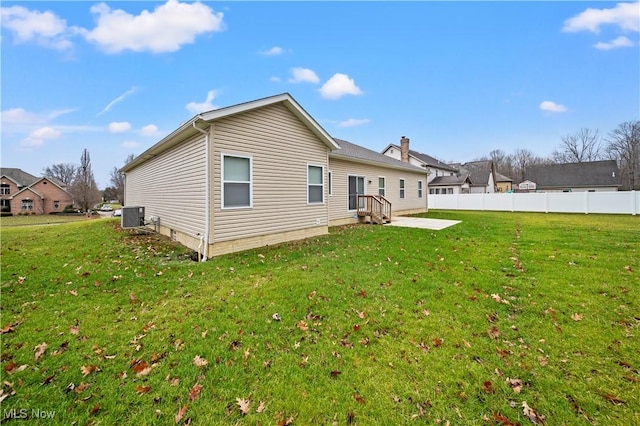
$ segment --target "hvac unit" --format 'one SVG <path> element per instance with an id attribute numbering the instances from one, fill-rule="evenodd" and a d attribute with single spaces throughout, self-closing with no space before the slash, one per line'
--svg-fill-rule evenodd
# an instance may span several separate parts
<path id="1" fill-rule="evenodd" d="M 123 229 L 130 228 L 136 228 L 141 227 L 145 225 L 145 207 L 137 206 L 122 206 L 121 226 Z"/>

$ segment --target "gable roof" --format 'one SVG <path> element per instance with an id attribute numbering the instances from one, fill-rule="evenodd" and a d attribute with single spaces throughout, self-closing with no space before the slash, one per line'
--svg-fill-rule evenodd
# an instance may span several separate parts
<path id="1" fill-rule="evenodd" d="M 462 175 L 459 174 L 451 176 L 439 176 L 435 177 L 429 182 L 429 186 L 455 186 L 462 185 L 466 182 L 471 184 L 471 180 L 467 174 Z"/>
<path id="2" fill-rule="evenodd" d="M 495 181 L 498 182 L 513 182 L 513 180 L 507 176 L 504 175 L 497 172 L 496 171 L 495 177 Z"/>
<path id="3" fill-rule="evenodd" d="M 30 185 L 39 179 L 38 178 L 18 168 L 0 168 L 0 176 L 4 176 L 13 181 L 17 185 L 21 187 L 25 187 Z"/>
<path id="4" fill-rule="evenodd" d="M 579 187 L 610 186 L 621 187 L 621 179 L 619 169 L 615 160 L 603 160 L 602 161 L 541 165 L 537 166 L 529 166 L 525 172 L 525 179 L 536 183 L 538 187 Z"/>
<path id="5" fill-rule="evenodd" d="M 31 192 L 42 199 L 44 199 L 44 196 L 37 191 L 30 187 L 26 187 L 20 190 L 16 193 L 11 196 L 10 199 L 12 199 L 16 197 L 20 194 L 24 192 Z"/>
<path id="6" fill-rule="evenodd" d="M 29 186 L 31 187 L 41 181 L 46 180 L 54 185 L 64 192 L 68 193 L 69 192 L 65 189 L 66 185 L 61 181 L 59 179 L 45 176 L 40 178 L 39 178 Z"/>
<path id="7" fill-rule="evenodd" d="M 388 156 L 361 146 L 339 139 L 334 139 L 341 149 L 338 151 L 333 151 L 329 154 L 330 158 L 342 159 L 379 166 L 383 166 L 391 168 L 426 174 L 426 170 L 422 168 L 397 160 Z"/>
<path id="8" fill-rule="evenodd" d="M 198 127 L 197 123 L 202 123 L 208 124 L 214 121 L 252 110 L 279 103 L 284 105 L 313 133 L 331 150 L 340 149 L 332 137 L 299 105 L 289 93 L 283 93 L 281 94 L 201 113 L 196 115 L 157 143 L 138 156 L 132 161 L 121 168 L 121 172 L 126 172 L 180 143 L 187 138 L 196 134 L 204 129 Z"/>
<path id="9" fill-rule="evenodd" d="M 436 167 L 448 171 L 457 172 L 458 170 L 451 166 L 429 155 L 410 149 L 408 154 L 426 165 L 430 167 Z M 382 152 L 386 152 L 390 148 L 395 148 L 400 152 L 401 148 L 394 144 L 389 144 Z"/>
<path id="10" fill-rule="evenodd" d="M 471 184 L 477 186 L 484 186 L 489 185 L 489 178 L 493 170 L 493 163 L 490 159 L 486 161 L 469 162 L 461 164 L 454 164 L 453 167 L 458 167 L 461 175 L 467 174 L 470 178 Z"/>

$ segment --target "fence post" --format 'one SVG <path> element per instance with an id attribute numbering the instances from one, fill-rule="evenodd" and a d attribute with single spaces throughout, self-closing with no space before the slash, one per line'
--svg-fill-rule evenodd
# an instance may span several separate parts
<path id="1" fill-rule="evenodd" d="M 635 216 L 638 212 L 638 208 L 640 205 L 638 198 L 638 192 L 634 190 L 632 190 L 632 195 L 631 200 L 633 205 L 632 206 L 632 215 L 634 215 Z"/>
<path id="2" fill-rule="evenodd" d="M 585 192 L 585 214 L 589 214 L 589 194 L 588 190 L 586 191 Z"/>

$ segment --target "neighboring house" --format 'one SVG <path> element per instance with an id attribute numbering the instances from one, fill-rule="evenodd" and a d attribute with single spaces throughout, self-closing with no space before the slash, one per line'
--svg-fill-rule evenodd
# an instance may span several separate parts
<path id="1" fill-rule="evenodd" d="M 513 190 L 513 180 L 510 178 L 506 176 L 496 172 L 495 177 L 496 187 L 496 191 L 499 192 L 505 193 Z"/>
<path id="2" fill-rule="evenodd" d="M 408 162 L 413 165 L 423 167 L 428 173 L 429 194 L 488 193 L 496 192 L 496 185 L 495 180 L 496 172 L 492 161 L 482 161 L 459 164 L 447 164 L 429 155 L 410 149 L 410 140 L 403 136 L 399 147 L 393 144 L 388 145 L 382 152 L 385 156 Z"/>
<path id="3" fill-rule="evenodd" d="M 121 169 L 125 176 L 125 206 L 140 206 L 145 208 L 145 219 L 158 231 L 203 254 L 204 258 L 272 244 L 326 234 L 330 225 L 357 222 L 364 202 L 382 193 L 390 205 L 392 214 L 423 212 L 427 209 L 426 174 L 424 170 L 344 141 L 333 139 L 288 93 L 198 114 Z"/>
<path id="4" fill-rule="evenodd" d="M 618 191 L 622 184 L 619 169 L 615 160 L 604 160 L 590 162 L 555 164 L 532 166 L 527 167 L 525 174 L 525 181 L 530 189 L 534 187 L 537 192 L 574 192 Z"/>
<path id="5" fill-rule="evenodd" d="M 16 168 L 2 168 L 0 171 L 0 184 L 1 208 L 3 212 L 9 212 L 14 215 L 23 213 L 34 214 L 45 214 L 62 212 L 66 206 L 73 205 L 73 198 L 67 191 L 64 185 L 56 179 L 44 177 L 39 178 Z"/>

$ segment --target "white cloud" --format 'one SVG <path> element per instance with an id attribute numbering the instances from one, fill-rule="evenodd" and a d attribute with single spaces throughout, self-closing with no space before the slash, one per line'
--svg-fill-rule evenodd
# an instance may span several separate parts
<path id="1" fill-rule="evenodd" d="M 196 102 L 190 102 L 186 105 L 186 109 L 194 115 L 203 112 L 219 108 L 211 103 L 217 94 L 215 90 L 210 90 L 207 95 L 205 102 L 198 103 Z"/>
<path id="2" fill-rule="evenodd" d="M 599 33 L 602 25 L 613 25 L 617 26 L 624 31 L 632 31 L 636 32 L 640 31 L 640 2 L 632 3 L 618 3 L 615 7 L 608 9 L 597 9 L 589 8 L 577 15 L 565 21 L 562 31 L 569 32 L 590 31 L 594 33 Z"/>
<path id="3" fill-rule="evenodd" d="M 635 45 L 631 40 L 624 36 L 621 36 L 609 42 L 599 42 L 594 45 L 595 48 L 601 50 L 609 50 L 613 49 L 627 47 L 631 47 Z"/>
<path id="4" fill-rule="evenodd" d="M 291 69 L 292 78 L 288 80 L 290 83 L 294 83 L 309 82 L 315 84 L 319 83 L 319 78 L 313 70 L 307 68 L 298 67 Z"/>
<path id="5" fill-rule="evenodd" d="M 338 127 L 344 128 L 360 126 L 366 124 L 367 124 L 371 121 L 368 119 L 357 119 L 351 118 L 349 119 L 338 123 Z"/>
<path id="6" fill-rule="evenodd" d="M 108 125 L 108 128 L 109 132 L 114 133 L 120 133 L 129 131 L 131 128 L 131 124 L 128 122 L 113 122 Z"/>
<path id="7" fill-rule="evenodd" d="M 566 112 L 567 110 L 566 106 L 562 105 L 563 104 L 558 104 L 552 101 L 544 101 L 540 103 L 539 108 L 544 111 L 553 112 Z"/>
<path id="8" fill-rule="evenodd" d="M 133 87 L 122 94 L 110 102 L 101 112 L 97 114 L 98 116 L 103 114 L 107 112 L 116 104 L 122 101 L 137 91 L 137 87 L 133 85 Z"/>
<path id="9" fill-rule="evenodd" d="M 139 143 L 134 141 L 124 141 L 122 144 L 123 147 L 129 149 L 137 148 L 139 145 Z"/>
<path id="10" fill-rule="evenodd" d="M 59 138 L 63 134 L 58 130 L 51 127 L 42 127 L 33 131 L 27 138 L 22 141 L 20 145 L 24 147 L 37 147 L 42 146 L 47 139 L 55 139 Z"/>
<path id="11" fill-rule="evenodd" d="M 169 0 L 164 4 L 157 7 L 152 11 L 144 10 L 138 15 L 132 15 L 121 9 L 113 10 L 104 2 L 91 7 L 91 12 L 97 15 L 98 25 L 86 34 L 87 41 L 96 43 L 108 53 L 116 53 L 126 50 L 131 50 L 137 52 L 148 51 L 157 53 L 178 51 L 184 44 L 193 43 L 196 36 L 203 34 L 224 30 L 223 13 L 217 13 L 203 3 L 181 3 L 177 0 Z"/>
<path id="12" fill-rule="evenodd" d="M 70 39 L 73 35 L 83 32 L 83 30 L 77 27 L 68 27 L 66 21 L 49 11 L 43 12 L 31 10 L 21 6 L 14 6 L 0 8 L 0 13 L 2 26 L 13 33 L 18 43 L 31 42 L 33 41 L 42 46 L 59 50 L 70 49 L 73 45 Z"/>
<path id="13" fill-rule="evenodd" d="M 328 99 L 338 99 L 345 95 L 360 95 L 363 93 L 359 87 L 355 84 L 354 80 L 347 75 L 340 73 L 335 73 L 319 90 L 322 97 Z"/>
<path id="14" fill-rule="evenodd" d="M 148 124 L 150 125 L 145 126 L 140 130 L 140 134 L 144 136 L 156 136 L 158 133 L 158 127 L 152 124 Z"/>
<path id="15" fill-rule="evenodd" d="M 278 46 L 276 46 L 264 51 L 260 51 L 259 54 L 266 56 L 275 56 L 280 55 L 284 53 L 284 49 Z"/>
<path id="16" fill-rule="evenodd" d="M 281 82 L 281 78 L 276 76 L 272 76 L 271 78 L 270 76 L 270 80 L 271 82 L 275 82 L 277 83 Z"/>

